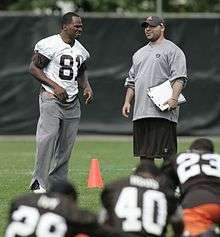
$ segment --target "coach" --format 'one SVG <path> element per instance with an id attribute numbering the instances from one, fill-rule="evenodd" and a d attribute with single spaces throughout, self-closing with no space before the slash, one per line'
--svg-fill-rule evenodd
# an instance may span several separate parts
<path id="1" fill-rule="evenodd" d="M 134 104 L 133 119 L 133 142 L 134 156 L 140 157 L 141 162 L 147 160 L 154 161 L 155 158 L 160 158 L 169 159 L 169 157 L 177 152 L 177 140 L 176 129 L 179 113 L 178 98 L 182 90 L 185 86 L 187 78 L 186 61 L 185 56 L 182 50 L 172 42 L 164 38 L 165 25 L 164 20 L 156 16 L 149 16 L 141 25 L 144 29 L 146 37 L 149 41 L 147 45 L 138 50 L 133 56 L 132 61 L 132 67 L 130 68 L 129 75 L 126 79 L 125 85 L 127 89 L 125 100 L 122 110 L 123 116 L 128 117 L 131 110 L 131 103 L 133 99 L 135 100 Z M 164 111 L 160 111 L 153 103 L 147 94 L 147 89 L 159 85 L 168 80 L 169 80 L 172 86 L 172 95 L 167 101 L 168 109 Z"/>

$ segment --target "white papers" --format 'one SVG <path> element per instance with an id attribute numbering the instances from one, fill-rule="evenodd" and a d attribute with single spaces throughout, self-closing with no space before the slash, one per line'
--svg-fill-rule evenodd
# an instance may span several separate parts
<path id="1" fill-rule="evenodd" d="M 159 85 L 148 89 L 147 92 L 148 95 L 157 107 L 162 111 L 166 110 L 169 106 L 168 104 L 163 105 L 168 99 L 172 97 L 172 88 L 170 83 L 169 80 L 168 80 L 163 83 Z M 178 100 L 178 104 L 180 104 L 186 102 L 186 101 L 185 97 L 181 94 L 180 93 Z"/>

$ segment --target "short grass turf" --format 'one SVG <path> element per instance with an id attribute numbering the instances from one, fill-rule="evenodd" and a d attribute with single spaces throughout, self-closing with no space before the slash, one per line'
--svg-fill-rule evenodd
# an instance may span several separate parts
<path id="1" fill-rule="evenodd" d="M 69 174 L 69 178 L 75 185 L 79 194 L 79 202 L 81 207 L 85 208 L 98 213 L 100 206 L 100 189 L 87 189 L 87 180 L 91 159 L 94 158 L 98 159 L 100 165 L 101 173 L 105 183 L 107 183 L 113 180 L 130 174 L 137 163 L 137 159 L 133 158 L 132 153 L 132 140 L 111 139 L 104 138 L 102 139 L 87 139 L 78 139 L 73 150 L 71 158 Z M 9 203 L 12 199 L 21 194 L 29 192 L 28 189 L 34 164 L 35 150 L 35 143 L 32 138 L 31 140 L 25 139 L 24 140 L 20 139 L 13 140 L 7 139 L 1 139 L 0 142 L 0 218 L 0 236 L 3 236 L 3 234 L 7 220 Z M 180 139 L 178 143 L 178 151 L 182 151 L 186 149 L 193 138 Z M 220 152 L 220 139 L 215 139 L 216 150 Z"/>

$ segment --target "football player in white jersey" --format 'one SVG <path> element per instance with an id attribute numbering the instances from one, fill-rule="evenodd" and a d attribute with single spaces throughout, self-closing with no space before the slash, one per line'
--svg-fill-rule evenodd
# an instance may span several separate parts
<path id="1" fill-rule="evenodd" d="M 90 56 L 87 50 L 76 39 L 82 32 L 83 25 L 80 16 L 70 11 L 62 17 L 60 33 L 40 40 L 35 46 L 34 52 L 30 66 L 30 73 L 42 84 L 39 99 L 40 111 L 40 115 L 37 127 L 36 138 L 36 163 L 30 187 L 34 192 L 45 192 L 50 182 L 62 180 L 66 180 L 68 171 L 68 163 L 74 143 L 78 129 L 80 117 L 80 105 L 78 97 L 78 86 L 83 90 L 83 94 L 85 98 L 85 104 L 88 104 L 93 99 L 93 93 L 86 74 L 86 66 L 85 62 Z"/>

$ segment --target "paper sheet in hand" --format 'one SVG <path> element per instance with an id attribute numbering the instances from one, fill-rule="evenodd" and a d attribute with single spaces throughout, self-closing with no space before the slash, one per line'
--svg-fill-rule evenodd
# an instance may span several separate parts
<path id="1" fill-rule="evenodd" d="M 169 107 L 168 104 L 164 105 L 163 105 L 168 99 L 172 97 L 172 88 L 170 83 L 168 80 L 163 83 L 159 85 L 148 89 L 147 93 L 148 95 L 152 100 L 156 106 L 160 108 L 161 111 L 163 111 L 167 109 Z M 182 94 L 180 94 L 178 100 L 178 104 L 180 104 L 186 102 L 186 100 Z"/>

